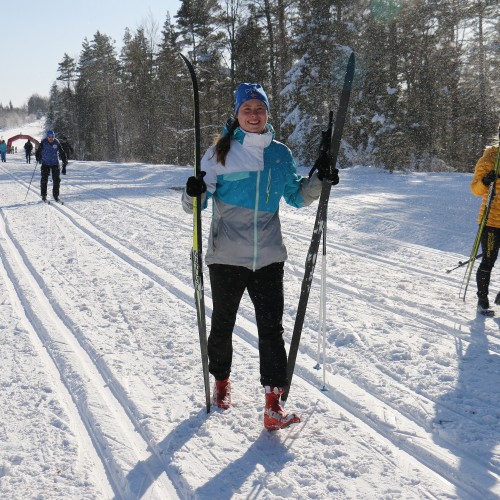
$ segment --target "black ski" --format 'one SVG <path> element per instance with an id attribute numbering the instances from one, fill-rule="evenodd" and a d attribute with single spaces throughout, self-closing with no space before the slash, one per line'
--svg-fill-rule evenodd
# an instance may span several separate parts
<path id="1" fill-rule="evenodd" d="M 210 413 L 210 394 L 208 360 L 208 353 L 204 295 L 203 277 L 202 260 L 202 235 L 201 212 L 201 196 L 194 197 L 193 210 L 193 245 L 191 254 L 193 282 L 194 286 L 195 298 L 202 363 L 206 402 L 206 412 Z M 191 63 L 184 55 L 180 54 L 188 69 L 191 77 L 193 90 L 194 116 L 195 140 L 195 150 L 194 175 L 199 176 L 201 169 L 200 164 L 201 130 L 199 112 L 199 96 L 197 78 L 193 67 Z"/>
<path id="2" fill-rule="evenodd" d="M 283 403 L 287 400 L 292 379 L 308 302 L 320 241 L 327 222 L 327 212 L 331 186 L 329 182 L 324 180 L 320 197 L 310 246 L 306 257 L 305 270 L 301 288 L 301 292 L 296 317 L 288 358 L 287 371 L 288 384 L 281 397 Z M 335 168 L 339 151 L 343 129 L 345 123 L 355 67 L 355 56 L 353 51 L 347 65 L 343 87 L 336 118 L 333 136 L 329 126 L 329 148 L 331 160 L 331 169 Z"/>
<path id="3" fill-rule="evenodd" d="M 56 199 L 52 200 L 55 203 L 57 203 L 61 205 L 64 205 L 64 202 L 61 200 L 54 200 Z M 43 202 L 50 205 L 51 204 L 51 200 L 43 199 L 42 200 Z"/>

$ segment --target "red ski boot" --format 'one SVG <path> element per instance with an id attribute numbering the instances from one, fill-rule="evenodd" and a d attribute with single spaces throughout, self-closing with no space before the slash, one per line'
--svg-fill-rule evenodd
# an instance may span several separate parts
<path id="1" fill-rule="evenodd" d="M 215 380 L 213 395 L 213 403 L 217 406 L 222 409 L 228 409 L 231 404 L 231 384 L 229 378 L 223 380 Z"/>
<path id="2" fill-rule="evenodd" d="M 264 426 L 267 430 L 272 431 L 284 428 L 291 424 L 300 422 L 300 417 L 293 413 L 287 414 L 280 404 L 280 397 L 283 392 L 283 388 L 269 386 L 265 386 L 265 393 L 266 401 L 264 413 Z"/>

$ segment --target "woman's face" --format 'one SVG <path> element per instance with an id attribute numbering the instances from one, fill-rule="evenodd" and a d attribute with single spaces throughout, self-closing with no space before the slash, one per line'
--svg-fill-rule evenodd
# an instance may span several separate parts
<path id="1" fill-rule="evenodd" d="M 261 100 L 255 99 L 251 99 L 244 102 L 239 108 L 236 117 L 238 120 L 240 126 L 245 132 L 256 133 L 260 133 L 264 130 L 266 123 L 267 125 L 268 114 L 266 106 Z"/>

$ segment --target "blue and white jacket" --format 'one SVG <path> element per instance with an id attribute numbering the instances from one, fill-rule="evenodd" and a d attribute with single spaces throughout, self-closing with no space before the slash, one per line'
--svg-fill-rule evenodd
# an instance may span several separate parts
<path id="1" fill-rule="evenodd" d="M 256 270 L 276 262 L 284 262 L 288 256 L 282 238 L 279 214 L 279 204 L 282 196 L 288 204 L 298 208 L 310 205 L 321 193 L 322 184 L 315 172 L 310 179 L 298 176 L 291 151 L 283 144 L 275 140 L 273 128 L 268 123 L 266 132 L 262 134 L 248 133 L 238 127 L 234 132 L 224 166 L 217 162 L 214 147 L 209 148 L 201 160 L 201 169 L 207 173 L 204 179 L 208 190 L 202 197 L 202 207 L 206 208 L 208 199 L 212 198 L 213 214 L 206 256 L 207 265 L 218 263 L 245 267 L 252 270 Z M 184 192 L 182 197 L 183 209 L 190 214 L 193 209 L 193 199 Z"/>
<path id="2" fill-rule="evenodd" d="M 48 166 L 59 166 L 59 156 L 64 165 L 67 163 L 67 157 L 59 141 L 55 138 L 51 144 L 46 137 L 40 143 L 35 155 L 36 160 L 43 165 Z"/>

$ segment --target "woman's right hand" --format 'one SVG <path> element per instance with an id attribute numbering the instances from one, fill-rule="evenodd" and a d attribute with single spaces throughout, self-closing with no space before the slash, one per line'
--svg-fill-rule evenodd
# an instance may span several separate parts
<path id="1" fill-rule="evenodd" d="M 207 187 L 203 179 L 207 172 L 201 171 L 198 176 L 192 176 L 188 178 L 186 185 L 186 194 L 192 197 L 197 197 L 206 192 Z"/>

